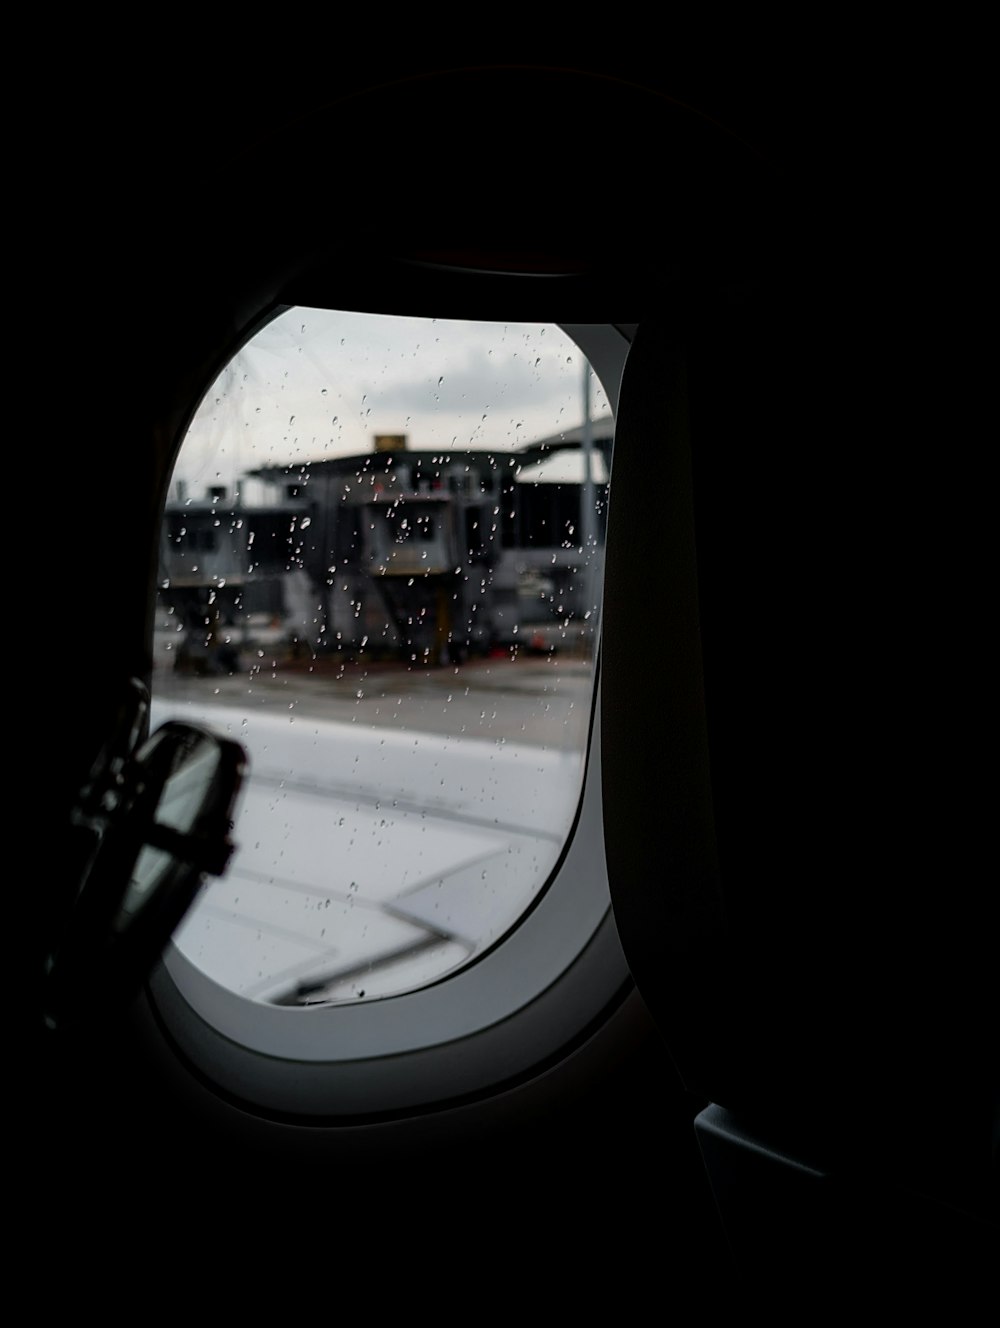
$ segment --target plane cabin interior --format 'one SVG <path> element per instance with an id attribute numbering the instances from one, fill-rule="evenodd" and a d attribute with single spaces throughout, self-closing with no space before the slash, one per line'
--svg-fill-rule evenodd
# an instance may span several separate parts
<path id="1" fill-rule="evenodd" d="M 6 1093 L 15 1115 L 11 1220 L 37 1302 L 156 1310 L 162 1296 L 302 1314 L 652 1314 L 683 1323 L 782 1305 L 810 1324 L 832 1309 L 885 1314 L 945 1297 L 953 1324 L 986 1321 L 997 1306 L 997 925 L 990 921 L 981 596 L 973 592 L 985 435 L 974 407 L 982 356 L 974 117 L 945 47 L 914 68 L 866 51 L 741 59 L 470 60 L 426 39 L 410 52 L 367 61 L 358 49 L 244 70 L 201 51 L 160 78 L 127 68 L 45 84 L 48 130 L 31 144 L 40 232 L 32 315 L 51 482 L 41 481 L 49 627 L 24 664 L 26 734 L 44 713 L 43 798 L 27 820 L 55 854 L 26 852 L 30 967 Z M 176 478 L 203 435 L 216 449 L 187 490 L 211 513 L 213 485 L 330 473 L 340 506 L 291 498 L 289 582 L 307 608 L 290 646 L 278 607 L 257 614 L 214 572 L 194 616 L 224 604 L 243 634 L 203 678 L 164 664 L 183 617 L 164 590 L 163 541 L 185 536 Z M 448 483 L 390 495 L 346 463 L 379 430 L 424 455 L 492 446 L 507 478 L 450 526 Z M 507 538 L 517 450 L 563 432 L 586 461 L 592 405 L 579 406 L 581 369 L 603 424 L 599 520 L 585 464 L 556 503 L 534 473 L 523 510 L 559 513 L 557 536 L 530 561 Z M 402 329 L 378 363 L 337 318 Z M 397 658 L 370 655 L 372 626 L 394 605 Z M 440 443 L 426 422 L 448 408 L 472 423 Z M 394 391 L 400 365 L 423 393 L 415 407 Z M 290 689 L 283 714 L 256 704 L 268 687 Z M 320 714 L 303 672 L 341 708 Z"/>

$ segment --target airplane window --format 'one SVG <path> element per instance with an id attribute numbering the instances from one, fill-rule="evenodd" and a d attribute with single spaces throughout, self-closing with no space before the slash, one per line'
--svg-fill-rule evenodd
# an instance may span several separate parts
<path id="1" fill-rule="evenodd" d="M 244 743 L 251 771 L 227 875 L 209 884 L 173 938 L 179 954 L 214 984 L 260 1005 L 285 1008 L 356 1005 L 426 989 L 488 954 L 536 906 L 563 854 L 580 804 L 593 706 L 604 532 L 613 432 L 612 410 L 602 384 L 577 342 L 559 326 L 471 323 L 295 308 L 280 314 L 243 347 L 204 397 L 177 458 L 163 521 L 156 612 L 152 723 L 172 718 L 207 721 Z"/>

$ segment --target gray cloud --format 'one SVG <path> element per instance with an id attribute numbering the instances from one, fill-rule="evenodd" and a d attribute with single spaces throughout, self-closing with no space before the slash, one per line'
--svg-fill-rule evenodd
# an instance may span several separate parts
<path id="1" fill-rule="evenodd" d="M 582 417 L 582 386 L 586 360 L 572 341 L 556 326 L 488 324 L 380 317 L 318 310 L 292 310 L 270 323 L 234 359 L 205 398 L 182 449 L 176 473 L 191 483 L 232 483 L 241 472 L 263 463 L 303 462 L 328 455 L 370 451 L 375 433 L 407 433 L 413 447 L 510 449 L 578 425 Z M 602 394 L 594 396 L 594 414 L 602 414 Z"/>

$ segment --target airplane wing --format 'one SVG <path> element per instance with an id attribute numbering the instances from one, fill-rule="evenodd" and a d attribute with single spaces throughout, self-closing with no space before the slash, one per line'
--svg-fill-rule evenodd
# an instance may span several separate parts
<path id="1" fill-rule="evenodd" d="M 237 846 L 226 875 L 209 881 L 174 935 L 174 943 L 191 962 L 220 984 L 253 1000 L 286 1005 L 347 1002 L 399 994 L 438 980 L 481 954 L 511 928 L 545 884 L 561 852 L 578 800 L 582 774 L 581 753 L 478 738 L 421 733 L 315 719 L 294 722 L 273 714 L 250 715 L 237 707 L 153 699 L 151 728 L 170 718 L 202 723 L 244 743 L 251 769 L 233 836 Z"/>

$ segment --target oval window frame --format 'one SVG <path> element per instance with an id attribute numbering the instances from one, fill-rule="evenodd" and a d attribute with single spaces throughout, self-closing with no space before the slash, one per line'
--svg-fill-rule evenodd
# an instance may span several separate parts
<path id="1" fill-rule="evenodd" d="M 146 995 L 157 1026 L 204 1084 L 260 1114 L 298 1120 L 356 1120 L 425 1110 L 482 1095 L 524 1079 L 577 1045 L 631 993 L 633 986 L 613 918 L 604 852 L 600 740 L 600 643 L 598 639 L 589 735 L 577 812 L 556 865 L 527 914 L 496 945 L 465 968 L 419 990 L 349 1006 L 277 1007 L 247 1000 L 208 978 L 170 942 L 149 981 Z M 587 357 L 616 416 L 619 387 L 634 324 L 557 323 Z M 240 346 L 265 322 L 289 308 L 284 302 L 249 329 Z"/>

